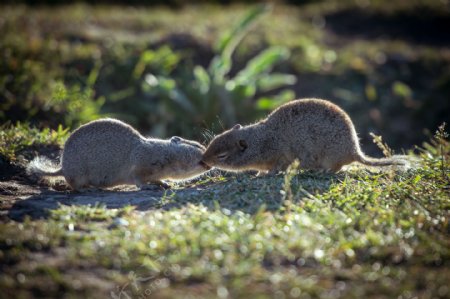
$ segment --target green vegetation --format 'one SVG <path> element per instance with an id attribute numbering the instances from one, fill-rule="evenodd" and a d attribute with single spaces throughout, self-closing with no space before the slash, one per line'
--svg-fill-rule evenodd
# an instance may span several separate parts
<path id="1" fill-rule="evenodd" d="M 293 91 L 286 90 L 279 94 L 269 97 L 263 97 L 255 101 L 254 97 L 257 93 L 266 92 L 295 83 L 297 78 L 291 74 L 269 73 L 277 62 L 284 61 L 289 58 L 289 50 L 285 47 L 275 46 L 269 47 L 249 61 L 244 68 L 230 78 L 229 73 L 233 67 L 232 56 L 251 26 L 262 16 L 269 11 L 268 6 L 260 5 L 251 10 L 216 42 L 217 53 L 213 58 L 206 69 L 201 65 L 194 66 L 192 71 L 185 71 L 182 76 L 173 79 L 168 75 L 156 75 L 149 73 L 144 76 L 146 84 L 143 88 L 144 93 L 162 101 L 157 108 L 160 116 L 157 125 L 159 135 L 165 135 L 169 132 L 163 131 L 175 119 L 185 121 L 175 124 L 177 128 L 184 136 L 192 136 L 192 127 L 202 127 L 206 125 L 211 128 L 231 127 L 239 120 L 250 120 L 262 115 L 282 104 L 295 98 Z M 156 51 L 148 50 L 143 53 L 134 71 L 135 76 L 140 77 L 146 65 L 151 64 L 155 61 L 172 67 L 180 60 L 180 56 L 170 52 L 166 46 Z"/>
<path id="2" fill-rule="evenodd" d="M 41 130 L 34 127 L 31 127 L 27 124 L 17 123 L 16 125 L 6 124 L 0 126 L 0 155 L 7 159 L 7 161 L 15 161 L 19 153 L 25 149 L 29 150 L 32 148 L 36 149 L 43 146 L 53 145 L 62 147 L 69 134 L 68 129 L 64 129 L 61 124 L 55 131 L 48 128 Z"/>
<path id="3" fill-rule="evenodd" d="M 178 134 L 188 137 L 200 137 L 205 129 L 221 129 L 220 125 L 232 126 L 237 120 L 249 121 L 261 116 L 261 111 L 265 112 L 295 97 L 293 91 L 287 90 L 278 95 L 270 91 L 296 82 L 295 76 L 278 72 L 270 74 L 274 65 L 289 58 L 289 50 L 282 46 L 270 46 L 245 64 L 247 65 L 230 77 L 230 73 L 234 67 L 232 56 L 245 36 L 258 20 L 271 11 L 267 5 L 260 5 L 248 10 L 235 25 L 214 41 L 216 51 L 208 65 L 197 64 L 193 66 L 192 55 L 185 50 L 173 50 L 167 45 L 156 47 L 143 43 L 124 40 L 110 42 L 115 46 L 105 49 L 105 40 L 91 40 L 83 34 L 95 34 L 95 29 L 87 28 L 88 32 L 66 32 L 66 28 L 45 32 L 34 40 L 25 34 L 16 34 L 18 30 L 29 30 L 15 23 L 22 21 L 25 12 L 17 7 L 5 9 L 12 15 L 5 16 L 7 24 L 1 28 L 4 35 L 0 50 L 7 58 L 3 63 L 4 77 L 0 89 L 5 93 L 6 101 L 1 104 L 0 120 L 29 120 L 36 119 L 53 124 L 63 123 L 72 128 L 101 116 L 116 116 L 143 128 L 151 127 L 152 135 L 163 136 Z M 77 23 L 80 14 L 87 13 L 85 6 L 77 6 L 75 12 L 67 16 Z M 48 11 L 40 11 L 34 17 L 39 20 Z M 259 101 L 253 100 L 259 94 Z"/>
<path id="4" fill-rule="evenodd" d="M 356 167 L 336 175 L 319 174 L 295 170 L 295 164 L 284 176 L 256 177 L 245 174 L 236 176 L 211 178 L 196 184 L 202 190 L 186 196 L 180 188 L 168 193 L 160 199 L 160 206 L 145 212 L 137 211 L 132 208 L 110 209 L 103 206 L 64 206 L 52 211 L 48 219 L 0 223 L 0 262 L 3 274 L 0 278 L 0 286 L 4 295 L 10 297 L 102 297 L 125 298 L 129 297 L 173 298 L 181 296 L 188 298 L 271 298 L 275 296 L 290 298 L 444 298 L 449 296 L 448 285 L 450 253 L 449 223 L 450 197 L 448 186 L 450 181 L 450 144 L 441 128 L 434 139 L 423 148 L 417 167 L 404 172 L 394 171 L 373 172 Z"/>

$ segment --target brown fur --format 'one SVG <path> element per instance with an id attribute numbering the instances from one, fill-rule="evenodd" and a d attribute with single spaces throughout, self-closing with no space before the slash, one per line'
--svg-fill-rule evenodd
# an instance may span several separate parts
<path id="1" fill-rule="evenodd" d="M 304 99 L 292 101 L 281 106 L 264 119 L 254 124 L 243 127 L 239 125 L 215 137 L 208 146 L 202 160 L 207 164 L 221 169 L 235 171 L 254 170 L 274 173 L 285 170 L 296 159 L 300 160 L 300 167 L 304 169 L 338 171 L 345 165 L 355 161 L 368 165 L 377 166 L 403 164 L 400 160 L 387 158 L 377 159 L 366 157 L 361 151 L 354 126 L 349 116 L 338 106 L 328 101 L 317 99 Z"/>
<path id="2" fill-rule="evenodd" d="M 60 175 L 64 176 L 68 184 L 75 190 L 90 187 L 109 187 L 122 184 L 135 184 L 140 187 L 148 183 L 161 183 L 163 179 L 176 180 L 182 180 L 196 176 L 206 171 L 208 167 L 200 161 L 205 148 L 197 142 L 183 139 L 179 137 L 173 137 L 168 140 L 164 140 L 144 137 L 132 127 L 120 121 L 113 119 L 101 119 L 84 125 L 73 132 L 66 142 L 61 159 L 61 165 L 60 169 L 47 163 L 44 159 L 38 157 L 29 164 L 28 172 L 44 176 L 53 176 Z"/>

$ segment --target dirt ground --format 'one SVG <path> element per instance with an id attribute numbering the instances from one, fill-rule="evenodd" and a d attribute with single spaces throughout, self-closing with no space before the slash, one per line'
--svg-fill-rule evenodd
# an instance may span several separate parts
<path id="1" fill-rule="evenodd" d="M 47 217 L 50 210 L 56 209 L 61 205 L 92 205 L 101 204 L 109 208 L 120 208 L 128 205 L 133 206 L 139 211 L 145 211 L 160 206 L 162 196 L 170 196 L 175 191 L 171 190 L 165 190 L 159 187 L 155 186 L 155 190 L 141 190 L 132 185 L 120 186 L 104 190 L 90 190 L 83 192 L 77 192 L 71 191 L 67 185 L 65 185 L 63 179 L 57 180 L 55 185 L 49 186 L 47 182 L 36 182 L 26 176 L 25 169 L 21 166 L 11 166 L 8 173 L 3 173 L 0 183 L 0 221 L 6 221 L 10 219 L 18 221 L 22 221 L 28 216 L 34 219 Z M 185 188 L 176 190 L 177 194 L 191 195 L 196 192 L 200 192 L 205 187 L 201 187 L 188 185 Z"/>

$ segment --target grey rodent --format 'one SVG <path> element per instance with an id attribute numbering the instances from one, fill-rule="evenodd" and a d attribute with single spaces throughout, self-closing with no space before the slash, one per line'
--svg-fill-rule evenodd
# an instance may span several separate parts
<path id="1" fill-rule="evenodd" d="M 217 136 L 210 142 L 203 156 L 203 160 L 207 165 L 221 169 L 235 171 L 256 170 L 262 173 L 284 171 L 297 158 L 300 162 L 300 168 L 316 170 L 338 171 L 345 165 L 355 161 L 371 166 L 402 165 L 406 164 L 398 158 L 388 158 L 376 159 L 365 156 L 361 150 L 353 123 L 350 118 L 340 107 L 326 100 L 314 99 L 302 99 L 289 102 L 279 107 L 266 118 L 254 124 L 246 126 L 237 125 Z"/>
<path id="2" fill-rule="evenodd" d="M 68 184 L 75 190 L 91 187 L 109 187 L 122 184 L 135 184 L 139 187 L 143 187 L 147 183 L 162 184 L 163 179 L 176 180 L 182 180 L 194 177 L 206 171 L 209 167 L 202 162 L 201 158 L 205 148 L 200 144 L 194 141 L 186 140 L 176 136 L 168 140 L 146 138 L 128 124 L 114 119 L 101 119 L 83 125 L 73 132 L 65 143 L 61 159 L 61 167 L 50 165 L 48 160 L 39 157 L 35 158 L 28 166 L 28 173 L 40 176 L 64 176 Z"/>

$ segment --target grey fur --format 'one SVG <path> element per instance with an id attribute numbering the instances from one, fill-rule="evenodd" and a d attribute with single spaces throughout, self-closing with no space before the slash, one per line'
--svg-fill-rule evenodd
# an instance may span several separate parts
<path id="1" fill-rule="evenodd" d="M 168 140 L 164 140 L 144 137 L 132 127 L 118 120 L 112 119 L 101 119 L 86 124 L 74 131 L 65 143 L 61 159 L 61 167 L 52 165 L 45 159 L 38 157 L 30 163 L 28 169 L 29 173 L 44 176 L 50 176 L 63 175 L 70 186 L 75 190 L 91 187 L 109 187 L 122 184 L 135 184 L 140 187 L 148 183 L 162 184 L 162 180 L 183 180 L 197 176 L 209 169 L 206 165 L 200 161 L 205 148 L 197 142 L 183 139 L 175 136 Z"/>
<path id="2" fill-rule="evenodd" d="M 254 124 L 243 126 L 237 125 L 233 128 L 215 137 L 208 146 L 203 156 L 203 161 L 211 166 L 226 170 L 237 171 L 254 170 L 274 173 L 285 170 L 297 158 L 300 162 L 300 168 L 316 170 L 338 171 L 345 165 L 355 161 L 371 166 L 402 165 L 406 163 L 397 158 L 385 158 L 381 159 L 369 158 L 362 153 L 354 126 L 349 116 L 338 106 L 328 101 L 317 99 L 302 99 L 293 101 L 279 107 L 266 118 Z"/>

